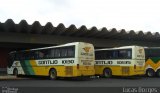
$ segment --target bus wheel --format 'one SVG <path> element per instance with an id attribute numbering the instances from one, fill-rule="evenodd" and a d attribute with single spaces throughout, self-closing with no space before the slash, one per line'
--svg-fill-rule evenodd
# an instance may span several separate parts
<path id="1" fill-rule="evenodd" d="M 18 71 L 16 67 L 13 71 L 13 75 L 16 76 L 18 76 Z"/>
<path id="2" fill-rule="evenodd" d="M 57 78 L 57 71 L 55 69 L 51 69 L 49 72 L 49 78 L 52 80 L 56 80 Z"/>
<path id="3" fill-rule="evenodd" d="M 156 72 L 156 76 L 159 77 L 160 77 L 160 70 L 159 68 Z"/>
<path id="4" fill-rule="evenodd" d="M 112 71 L 110 69 L 106 68 L 105 70 L 104 68 L 103 75 L 105 77 L 111 77 L 112 75 Z"/>
<path id="5" fill-rule="evenodd" d="M 149 69 L 146 71 L 146 75 L 149 77 L 151 77 L 155 76 L 155 73 L 153 69 Z"/>

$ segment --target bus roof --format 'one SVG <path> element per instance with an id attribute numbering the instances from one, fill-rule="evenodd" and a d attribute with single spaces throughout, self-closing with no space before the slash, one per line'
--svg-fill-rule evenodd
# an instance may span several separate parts
<path id="1" fill-rule="evenodd" d="M 68 43 L 54 46 L 47 47 L 37 48 L 31 49 L 21 50 L 19 51 L 18 52 L 29 51 L 40 50 L 53 48 L 60 47 L 69 46 L 76 45 L 80 43 L 87 43 L 85 42 L 71 42 L 73 43 Z M 16 53 L 17 51 L 12 51 L 12 52 L 9 53 Z M 90 44 L 89 42 L 88 44 Z"/>
<path id="2" fill-rule="evenodd" d="M 105 50 L 111 50 L 120 49 L 124 49 L 137 47 L 141 47 L 142 46 L 133 45 L 131 46 L 125 46 L 119 47 L 109 48 L 97 49 L 94 51 Z"/>
<path id="3" fill-rule="evenodd" d="M 160 47 L 143 47 L 146 49 L 160 49 Z"/>

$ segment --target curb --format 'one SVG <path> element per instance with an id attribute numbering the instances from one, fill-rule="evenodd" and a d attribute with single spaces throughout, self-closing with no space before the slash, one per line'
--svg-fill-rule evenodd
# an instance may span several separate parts
<path id="1" fill-rule="evenodd" d="M 23 78 L 19 78 L 15 76 L 6 75 L 8 76 L 0 76 L 0 80 L 4 80 L 15 79 L 21 79 Z"/>

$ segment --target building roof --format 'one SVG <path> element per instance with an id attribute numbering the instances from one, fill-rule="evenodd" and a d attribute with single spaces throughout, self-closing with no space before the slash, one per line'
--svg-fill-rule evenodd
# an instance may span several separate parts
<path id="1" fill-rule="evenodd" d="M 41 25 L 39 21 L 35 21 L 32 25 L 29 25 L 26 20 L 21 20 L 19 24 L 15 24 L 13 20 L 12 19 L 8 19 L 5 23 L 1 23 L 0 21 L 0 32 L 9 32 L 18 33 L 35 34 L 48 34 L 53 35 L 66 36 L 77 37 L 94 38 L 111 39 L 130 40 L 147 41 L 151 41 L 158 42 L 160 39 L 160 34 L 158 32 L 152 33 L 151 32 L 135 31 L 133 30 L 127 31 L 124 29 L 118 30 L 115 28 L 109 29 L 109 31 L 106 27 L 100 28 L 102 29 L 97 29 L 97 27 L 93 26 L 92 28 L 88 28 L 84 25 L 78 28 L 73 24 L 68 27 L 65 27 L 63 23 L 61 23 L 56 27 L 53 26 L 51 22 L 49 22 L 44 26 Z"/>

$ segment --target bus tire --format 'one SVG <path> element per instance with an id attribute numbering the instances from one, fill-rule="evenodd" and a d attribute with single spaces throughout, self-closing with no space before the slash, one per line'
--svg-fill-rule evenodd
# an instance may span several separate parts
<path id="1" fill-rule="evenodd" d="M 150 68 L 151 69 L 147 69 L 146 74 L 148 77 L 154 77 L 155 75 L 155 71 L 154 70 Z"/>
<path id="2" fill-rule="evenodd" d="M 112 73 L 111 69 L 107 68 L 106 67 L 103 71 L 103 77 L 108 77 L 106 78 L 112 77 Z"/>
<path id="3" fill-rule="evenodd" d="M 57 71 L 54 69 L 50 69 L 49 74 L 49 79 L 52 80 L 56 80 L 57 78 Z"/>
<path id="4" fill-rule="evenodd" d="M 18 76 L 18 72 L 17 68 L 14 68 L 13 73 L 14 76 Z"/>
<path id="5" fill-rule="evenodd" d="M 156 72 L 156 76 L 159 77 L 160 77 L 160 70 L 159 68 Z"/>

